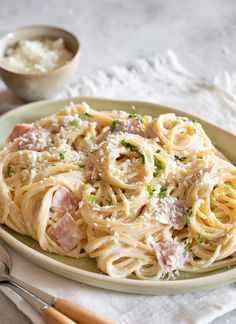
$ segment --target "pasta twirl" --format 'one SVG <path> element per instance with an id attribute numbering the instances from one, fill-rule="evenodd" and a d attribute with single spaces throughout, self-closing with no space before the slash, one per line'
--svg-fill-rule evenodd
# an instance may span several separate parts
<path id="1" fill-rule="evenodd" d="M 38 241 L 43 250 L 76 258 L 88 257 L 96 259 L 98 269 L 111 276 L 128 277 L 135 275 L 138 279 L 153 280 L 171 277 L 175 271 L 192 272 L 205 272 L 219 268 L 234 265 L 236 261 L 236 168 L 216 150 L 198 122 L 184 117 L 179 117 L 172 113 L 160 115 L 156 118 L 120 111 L 110 111 L 96 112 L 85 103 L 81 105 L 72 104 L 56 114 L 30 124 L 16 125 L 9 137 L 4 149 L 0 153 L 0 221 L 19 233 L 30 236 Z"/>

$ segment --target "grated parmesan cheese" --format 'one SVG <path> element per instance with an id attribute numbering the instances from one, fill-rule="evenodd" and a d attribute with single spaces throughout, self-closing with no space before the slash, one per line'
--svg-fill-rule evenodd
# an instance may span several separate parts
<path id="1" fill-rule="evenodd" d="M 72 57 L 72 53 L 68 51 L 65 47 L 64 42 L 62 38 L 56 40 L 46 39 L 28 40 L 24 40 L 20 41 L 17 45 L 13 47 L 9 47 L 6 52 L 5 56 L 1 62 L 4 67 L 10 70 L 26 73 L 43 73 L 54 70 L 66 64 Z"/>

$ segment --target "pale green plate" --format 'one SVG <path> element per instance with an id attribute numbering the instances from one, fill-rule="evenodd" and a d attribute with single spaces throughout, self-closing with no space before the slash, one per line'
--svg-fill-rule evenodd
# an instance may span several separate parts
<path id="1" fill-rule="evenodd" d="M 16 233 L 5 226 L 0 226 L 0 237 L 18 252 L 39 265 L 58 274 L 72 279 L 81 282 L 100 287 L 129 293 L 148 294 L 172 294 L 211 289 L 224 284 L 228 284 L 236 281 L 236 266 L 203 274 L 182 274 L 178 279 L 171 281 L 143 281 L 135 279 L 127 279 L 113 278 L 103 274 L 96 268 L 95 261 L 88 258 L 79 260 L 47 253 L 41 250 L 37 242 L 30 238 Z M 63 108 L 72 101 L 76 103 L 86 101 L 93 108 L 100 110 L 120 109 L 132 112 L 133 105 L 138 113 L 156 116 L 161 113 L 173 112 L 179 115 L 185 115 L 197 119 L 203 126 L 209 136 L 218 149 L 224 153 L 235 165 L 236 163 L 236 136 L 227 132 L 200 119 L 174 109 L 154 104 L 143 102 L 118 101 L 93 98 L 74 98 L 69 100 L 51 101 L 43 101 L 25 105 L 10 112 L 4 115 L 0 119 L 0 143 L 4 142 L 15 123 L 30 122 L 53 113 Z"/>

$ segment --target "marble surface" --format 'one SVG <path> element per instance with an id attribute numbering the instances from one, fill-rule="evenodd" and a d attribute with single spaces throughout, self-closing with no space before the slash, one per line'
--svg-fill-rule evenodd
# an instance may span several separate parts
<path id="1" fill-rule="evenodd" d="M 98 1 L 86 0 L 62 0 L 58 1 L 54 0 L 12 0 L 8 1 L 0 0 L 0 35 L 17 27 L 32 24 L 48 24 L 60 26 L 74 32 L 79 36 L 82 48 L 79 75 L 86 75 L 91 74 L 99 69 L 107 69 L 112 65 L 131 64 L 135 58 L 151 56 L 157 53 L 164 53 L 167 48 L 172 48 L 177 54 L 186 67 L 198 74 L 208 77 L 219 71 L 226 69 L 230 71 L 236 70 L 235 52 L 236 48 L 236 4 L 234 0 L 217 0 L 213 1 L 207 0 L 178 0 L 174 1 L 166 0 L 129 0 L 123 1 L 119 0 L 102 0 Z M 9 300 L 0 293 L 0 323 L 28 324 L 29 320 L 21 314 Z M 233 324 L 236 320 L 236 310 L 216 320 L 213 324 Z"/>

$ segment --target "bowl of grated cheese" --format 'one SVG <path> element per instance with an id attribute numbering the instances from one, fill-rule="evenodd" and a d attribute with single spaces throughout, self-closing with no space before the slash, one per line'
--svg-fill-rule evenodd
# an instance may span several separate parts
<path id="1" fill-rule="evenodd" d="M 52 98 L 56 94 L 63 90 L 64 87 L 72 82 L 76 75 L 79 60 L 80 46 L 78 38 L 70 32 L 60 28 L 49 26 L 31 26 L 20 28 L 7 34 L 0 38 L 0 74 L 1 78 L 12 92 L 25 101 L 33 101 Z"/>

